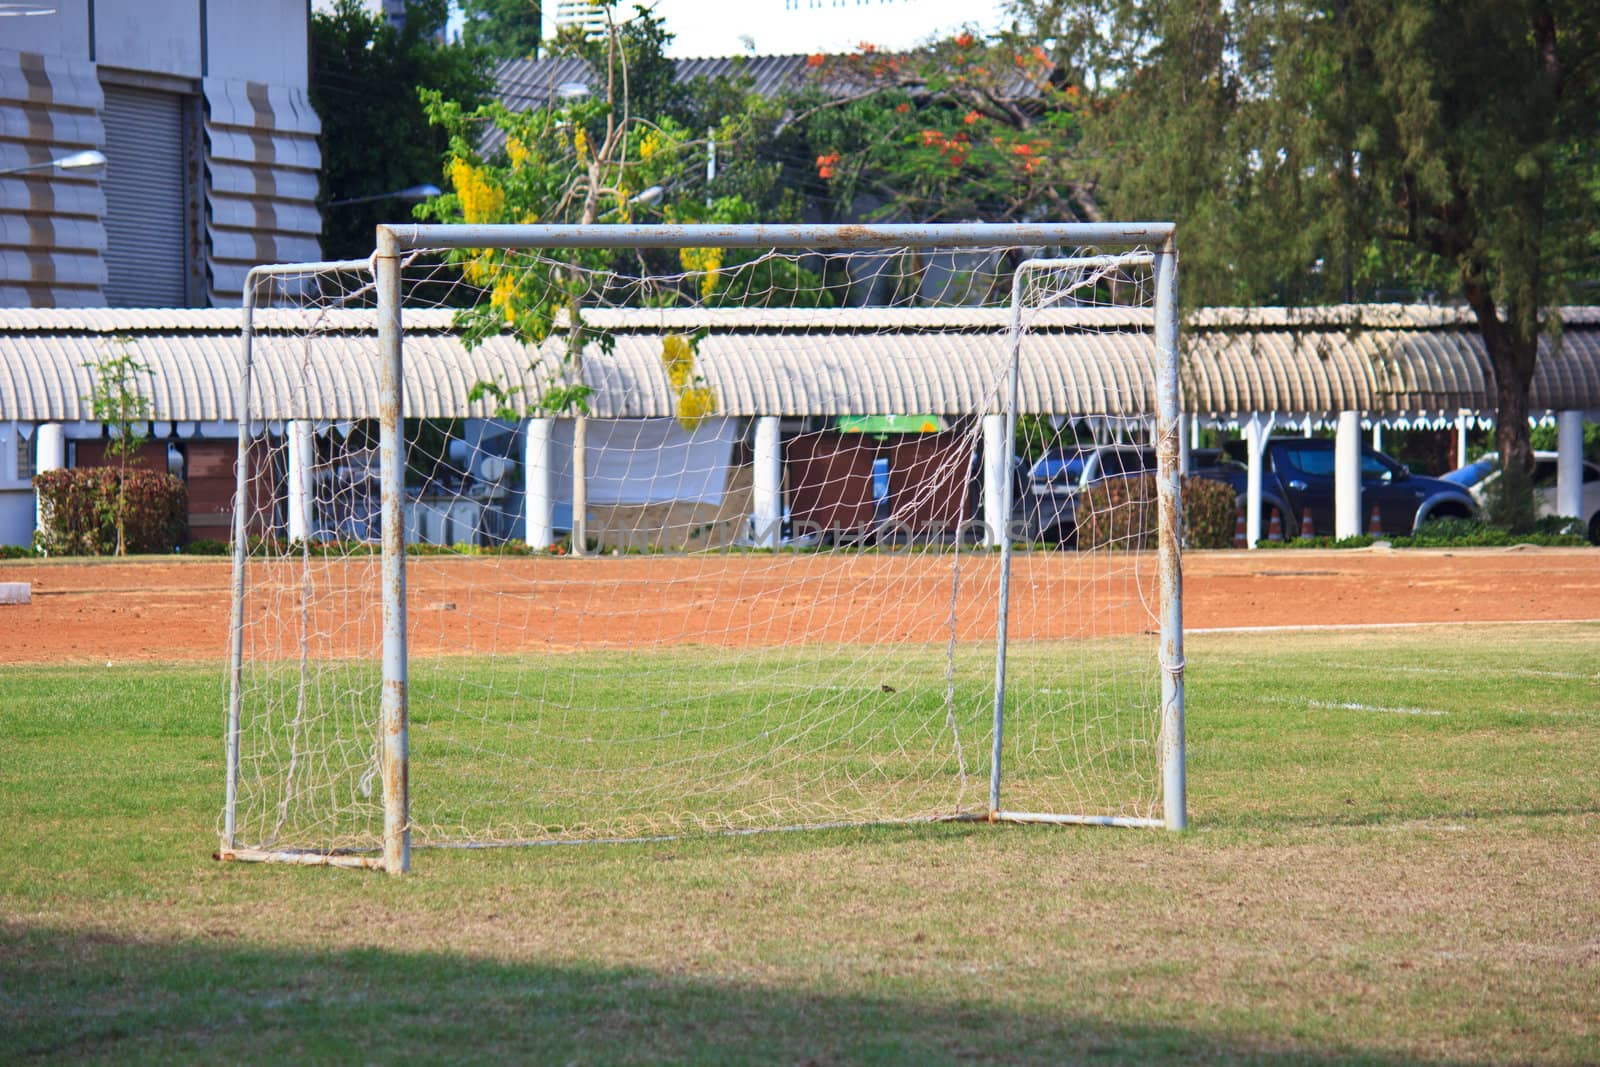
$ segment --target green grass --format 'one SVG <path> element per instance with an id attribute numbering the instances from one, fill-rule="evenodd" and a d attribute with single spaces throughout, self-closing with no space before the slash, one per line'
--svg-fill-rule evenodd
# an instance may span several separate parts
<path id="1" fill-rule="evenodd" d="M 882 1063 L 1240 1060 L 1271 1063 L 1599 1061 L 1600 799 L 1600 627 L 1568 625 L 1191 637 L 1188 643 L 1191 834 L 943 824 L 487 851 L 419 850 L 412 877 L 212 862 L 222 784 L 222 671 L 211 667 L 0 669 L 0 1062 L 111 1060 Z M 920 716 L 939 704 L 917 682 L 862 708 Z M 1017 657 L 1034 690 L 1069 684 L 1047 674 L 1052 656 Z M 419 750 L 415 789 L 430 787 Z"/>

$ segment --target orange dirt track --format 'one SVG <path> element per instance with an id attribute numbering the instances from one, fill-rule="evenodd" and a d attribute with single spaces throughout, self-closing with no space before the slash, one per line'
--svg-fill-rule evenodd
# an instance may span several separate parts
<path id="1" fill-rule="evenodd" d="M 597 560 L 523 559 L 497 570 L 489 560 L 414 559 L 408 573 L 414 652 L 547 650 L 695 641 L 714 644 L 782 644 L 800 640 L 861 640 L 862 624 L 875 640 L 936 640 L 948 633 L 950 557 L 899 558 L 889 555 L 782 558 L 733 555 L 722 557 L 629 557 Z M 1185 628 L 1600 619 L 1600 553 L 1593 549 L 1515 549 L 1511 550 L 1206 552 L 1189 554 L 1184 563 Z M 230 567 L 225 560 L 166 560 L 0 563 L 0 582 L 30 582 L 32 603 L 0 607 L 4 640 L 0 663 L 31 664 L 120 661 L 219 661 L 226 657 Z M 1013 633 L 1045 637 L 1148 627 L 1133 584 L 1103 570 L 1128 567 L 1128 557 L 1100 557 L 1101 576 L 1087 577 L 1084 558 L 1068 552 L 1017 557 Z M 359 581 L 367 592 L 366 603 L 317 620 L 322 653 L 376 642 L 375 561 L 316 563 L 315 578 L 323 587 Z M 992 582 L 985 582 L 983 565 L 968 563 L 956 607 L 964 631 L 974 635 L 992 624 Z M 816 589 L 808 577 L 827 582 L 852 608 L 854 623 L 812 618 L 808 610 Z M 514 595 L 491 599 L 492 588 Z"/>

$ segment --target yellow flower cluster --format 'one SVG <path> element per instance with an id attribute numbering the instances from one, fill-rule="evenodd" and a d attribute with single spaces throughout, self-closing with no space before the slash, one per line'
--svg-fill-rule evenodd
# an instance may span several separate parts
<path id="1" fill-rule="evenodd" d="M 505 193 L 482 168 L 478 168 L 460 159 L 455 159 L 450 164 L 450 180 L 457 193 L 465 221 L 469 223 L 497 222 L 505 204 Z"/>
<path id="2" fill-rule="evenodd" d="M 693 378 L 693 351 L 689 338 L 680 334 L 668 334 L 663 338 L 661 358 L 672 388 L 676 391 L 681 391 Z"/>
<path id="3" fill-rule="evenodd" d="M 719 248 L 685 248 L 680 251 L 680 260 L 685 270 L 692 272 L 702 272 L 701 285 L 702 300 L 708 298 L 715 292 L 720 280 L 720 270 L 723 262 L 724 252 Z"/>
<path id="4" fill-rule="evenodd" d="M 507 325 L 514 323 L 518 287 L 515 275 L 507 271 L 501 273 L 495 280 L 490 296 L 491 306 L 502 314 Z"/>
<path id="5" fill-rule="evenodd" d="M 676 418 L 685 430 L 692 431 L 706 418 L 716 412 L 717 404 L 714 394 L 707 386 L 694 386 L 683 390 L 678 395 L 676 410 Z"/>
<path id="6" fill-rule="evenodd" d="M 574 149 L 580 161 L 585 161 L 590 153 L 590 144 L 585 130 L 580 127 L 575 131 L 573 138 Z"/>
<path id="7" fill-rule="evenodd" d="M 506 143 L 507 154 L 512 165 L 516 168 L 522 168 L 527 164 L 531 156 L 530 148 L 517 136 L 509 136 Z"/>
<path id="8" fill-rule="evenodd" d="M 668 146 L 669 142 L 658 130 L 650 130 L 643 137 L 640 144 L 640 156 L 643 161 L 648 161 Z"/>
<path id="9" fill-rule="evenodd" d="M 463 271 L 465 278 L 472 284 L 481 286 L 487 284 L 494 275 L 495 259 L 493 252 L 482 251 L 473 255 L 464 262 Z"/>
<path id="10" fill-rule="evenodd" d="M 694 372 L 695 345 L 690 337 L 680 334 L 668 334 L 663 337 L 661 358 L 671 386 L 676 395 L 676 417 L 685 430 L 692 431 L 703 419 L 716 412 L 717 402 L 711 390 L 703 384 L 693 384 L 701 381 Z"/>

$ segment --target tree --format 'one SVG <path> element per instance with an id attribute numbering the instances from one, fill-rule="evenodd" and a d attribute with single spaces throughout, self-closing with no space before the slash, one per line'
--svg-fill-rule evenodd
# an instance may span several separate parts
<path id="1" fill-rule="evenodd" d="M 499 59 L 537 58 L 541 41 L 541 0 L 458 0 L 463 17 L 462 41 L 469 46 L 476 47 Z"/>
<path id="2" fill-rule="evenodd" d="M 636 17 L 597 40 L 565 34 L 556 45 L 588 61 L 595 93 L 516 113 L 494 101 L 471 109 L 433 90 L 422 93 L 429 117 L 450 135 L 445 168 L 450 190 L 421 209 L 429 219 L 475 223 L 756 222 L 758 209 L 741 195 L 710 188 L 704 176 L 708 140 L 693 123 L 707 121 L 676 82 L 662 46 L 671 39 L 658 20 L 641 8 Z M 576 374 L 577 356 L 591 341 L 607 347 L 611 339 L 586 323 L 582 311 L 595 303 L 714 304 L 739 299 L 727 286 L 730 268 L 756 256 L 709 247 L 678 252 L 581 250 L 532 257 L 503 249 L 460 250 L 451 256 L 466 281 L 487 295 L 457 315 L 467 345 L 506 331 L 533 348 L 559 330 L 567 341 L 561 372 L 545 383 L 532 406 L 545 411 L 586 410 L 587 389 Z M 710 132 L 723 152 L 746 167 L 760 167 L 749 146 L 777 122 L 776 111 L 749 94 L 733 103 L 723 84 L 721 105 L 727 107 Z M 694 337 L 667 337 L 661 354 L 678 396 L 679 418 L 691 423 L 714 410 L 714 401 L 693 375 Z M 802 287 L 803 271 L 782 260 L 757 263 L 748 285 Z M 479 383 L 479 393 L 498 396 L 506 416 L 516 416 L 510 389 L 498 383 Z M 608 287 L 612 269 L 622 267 L 649 281 Z"/>
<path id="3" fill-rule="evenodd" d="M 1087 101 L 1080 86 L 1065 77 L 1044 48 L 1011 34 L 989 40 L 966 31 L 908 54 L 883 54 L 869 44 L 847 57 L 812 56 L 815 77 L 792 101 L 815 157 L 816 176 L 825 184 L 836 212 L 845 218 L 864 214 L 929 221 L 978 218 L 996 222 L 1041 217 L 1099 220 L 1101 212 L 1076 150 L 1081 139 L 1080 114 Z"/>
<path id="4" fill-rule="evenodd" d="M 430 88 L 472 107 L 484 100 L 489 90 L 489 65 L 481 48 L 440 43 L 436 38 L 447 16 L 447 0 L 410 0 L 403 31 L 392 30 L 379 14 L 367 12 L 359 0 L 337 0 L 331 12 L 311 15 L 312 72 L 309 96 L 322 122 L 322 252 L 328 259 L 365 257 L 372 251 L 374 226 L 409 212 L 410 206 L 393 198 L 341 205 L 334 201 L 373 196 L 422 184 L 441 185 L 445 135 L 431 125 L 417 94 L 418 87 Z"/>
<path id="5" fill-rule="evenodd" d="M 1157 0 L 1151 3 L 1107 5 L 1115 37 L 1131 43 L 1105 81 L 1118 91 L 1090 136 L 1107 202 L 1119 215 L 1176 217 L 1182 228 L 1188 294 L 1241 303 L 1270 299 L 1293 303 L 1342 299 L 1398 281 L 1452 291 L 1472 309 L 1496 376 L 1496 444 L 1508 471 L 1532 470 L 1527 416 L 1540 336 L 1560 332 L 1553 308 L 1567 298 L 1573 281 L 1595 275 L 1597 210 L 1594 117 L 1600 106 L 1600 7 L 1583 0 L 1268 0 L 1227 4 L 1213 0 Z"/>
<path id="6" fill-rule="evenodd" d="M 150 374 L 150 369 L 133 351 L 131 338 L 120 336 L 110 340 L 110 348 L 97 361 L 84 365 L 94 373 L 92 391 L 86 398 L 94 418 L 108 425 L 113 432 L 104 452 L 118 459 L 117 495 L 113 506 L 116 535 L 115 556 L 126 555 L 127 470 L 129 463 L 148 439 L 146 429 L 151 407 L 150 398 L 139 389 L 140 382 Z"/>

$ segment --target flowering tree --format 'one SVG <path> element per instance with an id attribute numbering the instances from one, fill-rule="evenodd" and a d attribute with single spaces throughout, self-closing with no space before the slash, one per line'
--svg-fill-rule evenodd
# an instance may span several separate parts
<path id="1" fill-rule="evenodd" d="M 840 215 L 870 214 L 927 220 L 980 218 L 999 222 L 1039 217 L 1098 220 L 1101 211 L 1078 154 L 1086 96 L 1079 86 L 1067 83 L 1046 50 L 1003 37 L 990 40 L 965 32 L 914 53 L 893 56 L 865 43 L 847 57 L 810 56 L 811 87 L 796 101 L 813 150 L 815 171 Z"/>
<path id="2" fill-rule="evenodd" d="M 599 43 L 571 35 L 557 44 L 587 60 L 599 92 L 516 113 L 496 102 L 468 110 L 436 93 L 422 93 L 430 118 L 450 133 L 445 170 L 451 190 L 420 208 L 423 218 L 474 223 L 743 223 L 773 216 L 773 205 L 757 206 L 744 190 L 776 182 L 776 169 L 756 149 L 780 119 L 778 107 L 726 81 L 686 88 L 673 83 L 661 46 L 668 38 L 657 19 L 642 10 L 627 25 L 614 25 Z M 575 249 L 538 257 L 488 248 L 458 251 L 451 256 L 468 282 L 484 290 L 488 298 L 459 313 L 466 344 L 508 331 L 528 346 L 539 346 L 559 327 L 567 340 L 562 374 L 545 385 L 534 406 L 545 411 L 586 410 L 588 391 L 577 374 L 577 355 L 590 343 L 609 351 L 611 338 L 584 322 L 583 308 L 597 304 L 665 306 L 740 302 L 753 290 L 810 288 L 798 268 L 780 261 L 762 262 L 732 277 L 750 255 L 720 248 L 692 248 L 674 252 Z M 662 360 L 676 394 L 679 420 L 690 427 L 716 410 L 715 398 L 692 367 L 698 335 L 673 335 L 664 342 Z M 707 130 L 688 97 L 691 88 L 714 95 L 716 119 Z M 496 395 L 509 415 L 512 389 L 480 382 L 480 395 Z M 629 275 L 654 281 L 607 286 L 608 272 L 626 266 Z M 714 141 L 720 168 L 715 186 L 706 178 L 708 149 Z"/>

